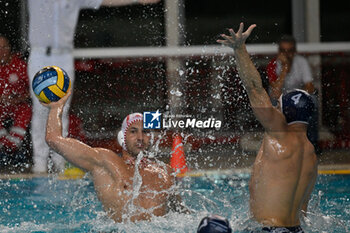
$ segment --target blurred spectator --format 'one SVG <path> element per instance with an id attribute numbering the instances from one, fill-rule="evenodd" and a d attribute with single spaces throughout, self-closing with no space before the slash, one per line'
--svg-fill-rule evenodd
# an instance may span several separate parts
<path id="1" fill-rule="evenodd" d="M 0 34 L 0 111 L 0 149 L 2 154 L 11 155 L 18 151 L 22 144 L 26 134 L 31 118 L 31 108 L 30 104 L 28 80 L 26 63 L 16 55 L 11 52 L 11 46 L 9 40 L 4 36 Z"/>
<path id="2" fill-rule="evenodd" d="M 155 3 L 161 0 L 59 0 L 28 0 L 30 56 L 28 63 L 28 73 L 31 80 L 42 67 L 54 65 L 59 66 L 67 72 L 71 80 L 71 87 L 74 88 L 74 72 L 73 43 L 75 28 L 77 23 L 80 10 L 84 8 L 89 9 L 98 9 L 101 5 L 110 6 L 119 6 L 138 3 L 141 4 Z M 50 154 L 55 170 L 60 172 L 64 170 L 65 161 L 62 156 L 50 150 L 45 140 L 45 135 L 46 123 L 48 115 L 48 109 L 42 106 L 36 98 L 31 90 L 31 94 L 33 101 L 33 117 L 31 125 L 31 131 L 33 143 L 33 163 L 32 171 L 36 173 L 43 173 L 47 172 L 47 160 Z M 67 136 L 69 122 L 68 115 L 70 104 L 70 100 L 68 100 L 64 108 L 62 119 L 63 136 Z"/>
<path id="3" fill-rule="evenodd" d="M 285 93 L 296 88 L 305 90 L 312 95 L 316 107 L 311 122 L 308 127 L 308 138 L 315 147 L 316 153 L 319 153 L 318 140 L 318 103 L 315 91 L 311 69 L 307 60 L 302 56 L 297 54 L 296 42 L 295 38 L 289 35 L 283 35 L 278 43 L 278 56 L 270 61 L 267 67 L 267 73 L 270 85 L 269 92 L 272 104 L 276 105 L 278 99 L 282 93 Z"/>
<path id="4" fill-rule="evenodd" d="M 291 36 L 285 35 L 281 37 L 281 38 L 278 44 L 278 53 L 277 57 L 271 60 L 267 67 L 267 72 L 270 84 L 270 97 L 275 101 L 279 98 L 281 94 L 296 88 L 305 90 L 312 95 L 314 91 L 313 80 L 311 70 L 309 65 L 306 59 L 300 55 L 296 54 L 296 40 Z"/>

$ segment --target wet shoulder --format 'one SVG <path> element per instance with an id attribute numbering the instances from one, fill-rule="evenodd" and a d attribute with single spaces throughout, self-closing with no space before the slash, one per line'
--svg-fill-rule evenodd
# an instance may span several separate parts
<path id="1" fill-rule="evenodd" d="M 106 154 L 107 155 L 112 154 L 110 155 L 114 154 L 117 155 L 115 152 L 109 149 L 96 147 L 97 148 L 93 148 L 101 154 Z"/>
<path id="2" fill-rule="evenodd" d="M 153 164 L 144 170 L 147 170 L 146 174 L 156 183 L 162 184 L 163 187 L 165 185 L 166 188 L 168 188 L 172 186 L 174 182 L 175 176 L 173 169 L 168 165 L 162 165 L 155 163 Z"/>
<path id="3" fill-rule="evenodd" d="M 298 153 L 298 151 L 302 151 L 304 146 L 302 141 L 295 135 L 291 133 L 287 134 L 282 134 L 278 137 L 275 137 L 268 134 L 265 135 L 264 139 L 264 143 L 262 148 L 264 154 L 270 156 L 268 157 L 284 158 L 289 157 L 296 153 Z"/>
<path id="4" fill-rule="evenodd" d="M 122 157 L 118 155 L 118 154 L 111 150 L 103 148 L 94 148 L 98 153 L 98 161 L 93 172 L 94 177 L 100 177 L 111 178 L 115 180 L 118 180 L 119 178 L 129 176 L 129 173 L 124 161 L 123 161 Z"/>
<path id="5" fill-rule="evenodd" d="M 120 157 L 117 153 L 116 153 L 113 151 L 109 149 L 103 148 L 94 148 L 98 153 L 102 160 L 103 159 L 108 161 L 110 160 L 114 160 L 112 161 L 118 160 L 122 161 L 121 155 Z"/>

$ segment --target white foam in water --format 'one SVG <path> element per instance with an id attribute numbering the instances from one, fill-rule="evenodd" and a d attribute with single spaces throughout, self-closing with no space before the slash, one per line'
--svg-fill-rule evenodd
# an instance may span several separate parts
<path id="1" fill-rule="evenodd" d="M 87 186 L 92 184 L 86 180 L 65 182 L 62 188 L 62 182 L 58 181 L 50 181 L 40 180 L 45 188 L 53 186 L 46 191 L 50 195 L 55 191 L 78 186 L 78 190 L 71 191 L 74 195 L 72 202 L 68 203 L 72 216 L 76 215 L 77 208 L 81 204 L 81 208 L 92 207 L 94 216 L 88 216 L 84 213 L 83 219 L 75 220 L 66 219 L 67 217 L 62 216 L 63 219 L 58 218 L 49 220 L 44 223 L 40 223 L 26 220 L 10 227 L 5 225 L 3 221 L 0 227 L 0 233 L 35 232 L 74 232 L 78 231 L 99 232 L 114 232 L 154 233 L 167 232 L 180 233 L 195 232 L 201 219 L 211 213 L 214 212 L 221 215 L 227 211 L 220 212 L 221 208 L 217 202 L 219 198 L 223 207 L 232 211 L 228 217 L 231 225 L 235 232 L 247 232 L 247 230 L 259 229 L 260 225 L 250 219 L 248 212 L 248 199 L 240 197 L 232 197 L 227 193 L 223 195 L 221 190 L 215 188 L 215 183 L 220 184 L 220 180 L 216 182 L 217 178 L 209 178 L 209 181 L 214 185 L 214 189 L 210 190 L 195 190 L 191 190 L 186 187 L 181 190 L 185 201 L 191 200 L 192 214 L 183 214 L 171 212 L 163 217 L 153 217 L 151 221 L 148 221 L 116 223 L 107 216 L 105 212 L 95 206 L 98 204 L 95 195 L 88 193 L 87 198 L 84 192 L 79 195 L 79 191 L 86 189 Z M 306 232 L 349 232 L 346 221 L 336 219 L 336 216 L 325 215 L 319 207 L 320 199 L 323 198 L 322 193 L 319 195 L 313 195 L 309 209 L 313 212 L 307 213 L 307 218 L 302 222 L 302 226 Z M 242 181 L 238 179 L 232 186 L 236 189 L 240 189 Z M 57 193 L 57 197 L 66 195 L 63 193 Z M 248 193 L 241 193 L 240 195 L 247 196 Z M 33 199 L 39 201 L 40 197 Z M 12 184 L 13 188 L 18 185 Z M 189 182 L 192 178 L 187 178 Z M 82 201 L 85 197 L 87 201 Z M 65 186 L 69 183 L 71 186 Z M 3 214 L 0 218 L 4 218 Z M 82 198 L 81 194 L 84 194 Z"/>
<path id="2" fill-rule="evenodd" d="M 121 223 L 107 222 L 104 220 L 98 219 L 94 222 L 94 226 L 93 231 L 102 232 L 106 232 L 113 230 L 115 231 L 128 233 L 129 232 L 139 233 L 144 232 L 157 233 L 172 232 L 176 233 L 189 232 L 195 232 L 196 228 L 199 223 L 201 216 L 190 215 L 175 213 L 170 213 L 164 217 L 153 217 L 151 221 L 141 221 L 134 223 L 133 222 Z"/>
<path id="3" fill-rule="evenodd" d="M 183 200 L 192 213 L 184 214 L 169 212 L 165 217 L 153 217 L 151 221 L 141 221 L 134 223 L 127 220 L 131 215 L 125 216 L 125 223 L 116 223 L 107 216 L 97 198 L 90 179 L 63 181 L 52 178 L 35 178 L 31 180 L 0 180 L 0 233 L 45 232 L 104 232 L 163 233 L 167 232 L 178 233 L 195 232 L 201 219 L 211 213 L 221 215 L 228 218 L 234 232 L 250 232 L 262 227 L 249 217 L 249 196 L 248 189 L 249 175 L 245 174 L 231 175 L 218 173 L 198 178 L 188 177 L 183 178 L 180 183 L 169 191 L 181 195 Z M 349 232 L 349 203 L 346 189 L 334 187 L 336 194 L 342 193 L 342 199 L 338 202 L 338 198 L 332 198 L 333 194 L 329 192 L 332 186 L 326 188 L 322 187 L 330 182 L 326 176 L 317 182 L 320 191 L 315 190 L 309 204 L 309 212 L 301 224 L 305 232 L 315 233 L 320 232 Z M 135 169 L 132 200 L 138 196 L 142 182 L 139 170 Z M 156 159 L 159 143 L 150 155 L 155 158 L 160 165 L 167 166 L 162 162 Z M 140 154 L 135 163 L 138 165 L 144 156 L 149 154 Z M 137 209 L 130 200 L 129 206 L 131 213 Z"/>
<path id="4" fill-rule="evenodd" d="M 139 167 L 140 163 L 144 156 L 143 152 L 140 152 L 138 156 L 137 157 L 135 164 L 135 170 L 133 180 L 133 195 L 132 200 L 134 200 L 138 197 L 140 188 L 141 188 L 142 184 L 142 178 L 139 172 Z"/>
<path id="5" fill-rule="evenodd" d="M 141 212 L 139 211 L 146 212 L 150 212 L 153 210 L 146 210 L 144 209 L 140 210 L 141 207 L 139 206 L 135 206 L 134 204 L 134 200 L 136 200 L 138 198 L 142 184 L 142 176 L 140 175 L 139 168 L 140 163 L 144 156 L 144 152 L 140 152 L 137 157 L 136 161 L 135 162 L 135 169 L 133 178 L 133 182 L 132 197 L 130 201 L 129 200 L 126 207 L 128 211 L 128 213 L 122 216 L 124 221 L 128 221 L 130 217 L 131 217 L 136 213 Z"/>

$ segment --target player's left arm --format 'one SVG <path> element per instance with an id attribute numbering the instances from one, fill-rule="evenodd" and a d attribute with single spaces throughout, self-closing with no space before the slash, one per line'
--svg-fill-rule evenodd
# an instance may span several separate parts
<path id="1" fill-rule="evenodd" d="M 237 33 L 234 32 L 233 29 L 229 29 L 230 35 L 221 34 L 224 40 L 218 40 L 217 42 L 228 46 L 234 49 L 237 67 L 240 77 L 246 90 L 248 94 L 251 105 L 255 115 L 260 122 L 268 133 L 280 132 L 284 130 L 286 126 L 286 122 L 283 114 L 273 107 L 269 97 L 267 93 L 263 87 L 261 78 L 259 73 L 251 60 L 246 48 L 245 42 L 253 30 L 256 26 L 255 24 L 250 26 L 244 33 L 243 31 L 244 24 L 242 22 Z"/>
<path id="2" fill-rule="evenodd" d="M 100 5 L 107 6 L 121 6 L 133 4 L 144 4 L 142 5 L 158 3 L 161 0 L 103 0 L 102 4 Z"/>

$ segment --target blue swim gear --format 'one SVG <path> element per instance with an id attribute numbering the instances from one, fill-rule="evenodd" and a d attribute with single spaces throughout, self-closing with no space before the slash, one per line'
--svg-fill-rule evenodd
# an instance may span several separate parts
<path id="1" fill-rule="evenodd" d="M 288 125 L 296 123 L 300 123 L 309 124 L 310 119 L 313 113 L 315 108 L 315 104 L 311 96 L 305 90 L 295 89 L 285 94 L 282 94 L 279 99 L 281 110 L 285 117 Z"/>
<path id="2" fill-rule="evenodd" d="M 198 227 L 197 232 L 198 233 L 232 233 L 232 230 L 230 226 L 229 222 L 226 218 L 219 216 L 215 215 L 211 215 L 202 219 Z"/>

